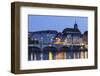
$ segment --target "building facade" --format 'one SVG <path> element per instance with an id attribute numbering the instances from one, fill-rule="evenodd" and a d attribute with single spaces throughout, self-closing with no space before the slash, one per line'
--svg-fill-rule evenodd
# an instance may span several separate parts
<path id="1" fill-rule="evenodd" d="M 32 37 L 30 39 L 34 41 L 38 41 L 40 43 L 47 44 L 51 44 L 53 41 L 54 36 L 55 37 L 58 32 L 54 30 L 45 30 L 47 31 L 42 31 L 32 32 L 30 37 Z"/>
<path id="2" fill-rule="evenodd" d="M 77 24 L 75 22 L 74 27 L 75 28 L 65 28 L 63 31 L 64 45 L 79 45 L 81 42 L 81 33 L 79 29 Z"/>

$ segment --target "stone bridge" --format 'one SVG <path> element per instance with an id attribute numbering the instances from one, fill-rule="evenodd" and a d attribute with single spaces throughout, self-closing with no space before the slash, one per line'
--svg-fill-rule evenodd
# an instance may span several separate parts
<path id="1" fill-rule="evenodd" d="M 58 44 L 60 45 L 56 44 L 50 44 L 46 45 L 46 44 L 41 45 L 37 44 L 39 45 L 34 44 L 36 45 L 32 44 L 30 44 L 28 45 L 32 47 L 33 46 L 34 46 L 42 49 L 49 46 L 52 46 L 58 49 L 64 46 L 65 45 Z"/>

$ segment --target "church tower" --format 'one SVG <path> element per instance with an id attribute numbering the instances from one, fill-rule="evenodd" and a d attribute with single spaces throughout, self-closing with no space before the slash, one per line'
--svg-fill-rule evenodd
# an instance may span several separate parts
<path id="1" fill-rule="evenodd" d="M 74 29 L 78 29 L 78 25 L 77 24 L 75 20 Z"/>

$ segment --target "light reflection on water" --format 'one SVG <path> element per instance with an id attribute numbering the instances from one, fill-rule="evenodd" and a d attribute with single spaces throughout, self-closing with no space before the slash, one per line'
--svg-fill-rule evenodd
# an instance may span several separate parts
<path id="1" fill-rule="evenodd" d="M 86 50 L 73 50 L 75 51 L 66 49 L 64 50 L 68 50 L 66 51 L 58 50 L 60 51 L 56 50 L 56 52 L 51 52 L 49 51 L 51 50 L 47 51 L 42 50 L 42 52 L 38 50 L 38 52 L 34 52 L 32 49 L 30 50 L 29 48 L 29 51 L 31 51 L 31 53 L 28 53 L 28 59 L 29 61 L 34 60 L 51 60 L 64 59 L 87 59 L 88 57 L 88 51 Z M 32 52 L 32 51 L 33 51 L 33 52 Z"/>

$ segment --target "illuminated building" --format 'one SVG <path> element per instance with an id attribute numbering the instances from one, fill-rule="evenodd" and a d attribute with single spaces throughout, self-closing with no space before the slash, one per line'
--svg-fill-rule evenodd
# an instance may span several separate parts
<path id="1" fill-rule="evenodd" d="M 66 59 L 73 59 L 88 58 L 88 31 L 85 31 L 82 35 L 78 27 L 77 23 L 75 23 L 73 28 L 65 28 L 62 32 L 58 32 L 55 30 L 47 30 L 43 31 L 29 32 L 28 35 L 28 60 L 51 60 Z"/>

